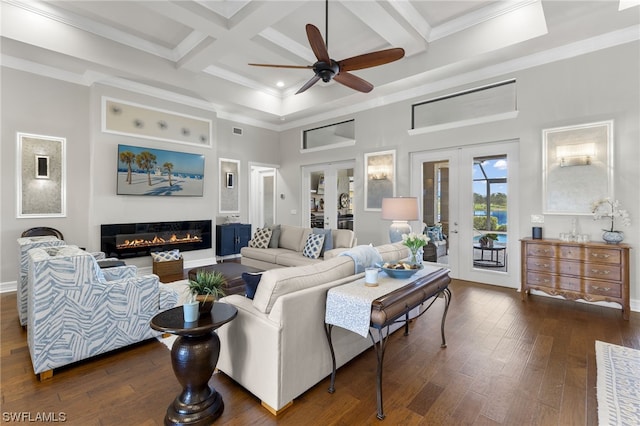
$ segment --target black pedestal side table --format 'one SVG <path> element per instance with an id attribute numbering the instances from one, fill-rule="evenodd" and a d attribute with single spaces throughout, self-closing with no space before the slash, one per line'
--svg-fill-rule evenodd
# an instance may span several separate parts
<path id="1" fill-rule="evenodd" d="M 223 413 L 224 405 L 221 395 L 212 387 L 207 384 L 214 371 L 218 360 L 220 348 L 220 340 L 214 330 L 235 318 L 238 310 L 231 305 L 217 302 L 213 306 L 211 312 L 201 315 L 197 321 L 191 322 L 184 322 L 183 310 L 181 306 L 164 311 L 153 317 L 150 324 L 153 329 L 163 332 L 179 335 L 172 347 L 171 354 L 172 367 L 178 380 L 183 387 L 183 391 L 179 394 L 168 408 L 164 421 L 165 425 L 209 425 Z"/>

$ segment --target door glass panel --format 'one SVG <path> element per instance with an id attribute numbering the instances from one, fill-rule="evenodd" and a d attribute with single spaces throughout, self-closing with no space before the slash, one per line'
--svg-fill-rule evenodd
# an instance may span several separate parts
<path id="1" fill-rule="evenodd" d="M 449 161 L 423 162 L 423 206 L 422 210 L 423 214 L 423 223 L 427 226 L 425 231 L 430 240 L 425 248 L 423 257 L 425 261 L 445 264 L 449 263 L 449 208 Z"/>
<path id="2" fill-rule="evenodd" d="M 506 250 L 508 241 L 507 236 L 507 209 L 508 205 L 507 155 L 495 155 L 497 156 L 474 157 L 473 162 L 473 214 L 472 212 L 474 233 L 473 240 L 473 266 L 476 268 L 506 271 Z"/>

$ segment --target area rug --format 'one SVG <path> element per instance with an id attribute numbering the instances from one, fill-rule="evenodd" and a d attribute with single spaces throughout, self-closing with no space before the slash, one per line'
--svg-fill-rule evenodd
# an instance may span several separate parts
<path id="1" fill-rule="evenodd" d="M 635 426 L 640 425 L 640 351 L 634 349 L 611 344 L 596 340 L 597 383 L 598 420 L 600 426 L 626 425 Z"/>

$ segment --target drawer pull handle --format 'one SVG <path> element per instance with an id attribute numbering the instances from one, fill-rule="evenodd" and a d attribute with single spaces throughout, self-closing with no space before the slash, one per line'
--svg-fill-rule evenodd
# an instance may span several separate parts
<path id="1" fill-rule="evenodd" d="M 551 281 L 548 279 L 542 279 L 538 277 L 537 277 L 534 279 L 538 282 L 546 283 L 550 283 Z"/>
<path id="2" fill-rule="evenodd" d="M 606 287 L 592 286 L 593 289 L 597 290 L 608 291 L 612 289 L 610 287 Z"/>
<path id="3" fill-rule="evenodd" d="M 553 251 L 550 249 L 536 249 L 533 251 L 537 254 L 538 253 L 543 253 L 545 254 L 550 253 Z"/>
<path id="4" fill-rule="evenodd" d="M 591 272 L 595 274 L 607 275 L 611 272 L 608 270 L 604 270 L 592 269 Z"/>
<path id="5" fill-rule="evenodd" d="M 602 258 L 606 259 L 612 256 L 608 254 L 592 253 L 591 256 L 597 258 Z"/>
<path id="6" fill-rule="evenodd" d="M 542 263 L 536 263 L 535 265 L 540 267 L 541 266 L 547 268 L 551 267 L 549 266 L 551 265 L 546 263 L 540 264 Z"/>

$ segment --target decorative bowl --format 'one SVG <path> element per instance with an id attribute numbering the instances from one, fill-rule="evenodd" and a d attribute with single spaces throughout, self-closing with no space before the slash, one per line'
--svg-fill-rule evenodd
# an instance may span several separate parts
<path id="1" fill-rule="evenodd" d="M 384 271 L 389 277 L 397 279 L 405 279 L 410 277 L 420 270 L 423 269 L 423 265 L 419 265 L 411 265 L 416 267 L 415 268 L 409 269 L 398 269 L 381 266 L 382 271 Z"/>

